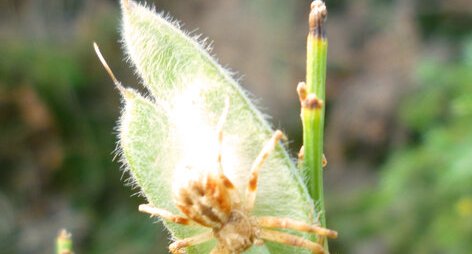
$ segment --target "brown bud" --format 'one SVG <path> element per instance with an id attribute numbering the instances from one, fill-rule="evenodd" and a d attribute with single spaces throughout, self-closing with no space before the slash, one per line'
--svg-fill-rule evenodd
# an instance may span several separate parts
<path id="1" fill-rule="evenodd" d="M 311 6 L 311 10 L 309 16 L 309 27 L 310 35 L 312 35 L 319 38 L 326 38 L 325 26 L 325 22 L 327 17 L 327 10 L 326 6 L 324 2 L 320 0 L 316 0 L 312 2 Z"/>
<path id="2" fill-rule="evenodd" d="M 299 99 L 301 103 L 306 100 L 307 94 L 306 86 L 305 82 L 299 82 L 297 86 L 297 92 L 299 96 Z"/>
<path id="3" fill-rule="evenodd" d="M 317 98 L 315 94 L 313 93 L 309 94 L 308 94 L 307 98 L 304 101 L 302 106 L 304 107 L 302 108 L 313 109 L 321 109 L 323 106 L 323 100 Z"/>

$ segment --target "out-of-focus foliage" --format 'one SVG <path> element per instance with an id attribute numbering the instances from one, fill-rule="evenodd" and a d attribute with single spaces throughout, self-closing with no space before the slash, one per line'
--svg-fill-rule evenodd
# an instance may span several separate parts
<path id="1" fill-rule="evenodd" d="M 389 159 L 381 176 L 380 191 L 377 197 L 379 201 L 374 207 L 381 215 L 382 221 L 376 221 L 395 253 L 468 253 L 472 248 L 472 99 L 472 39 L 466 43 L 461 59 L 456 62 L 441 62 L 429 60 L 422 64 L 417 73 L 423 86 L 408 99 L 401 109 L 401 119 L 415 138 L 408 144 L 399 148 Z"/>
<path id="2" fill-rule="evenodd" d="M 349 251 L 350 246 L 359 251 L 363 244 L 370 245 L 367 249 L 375 249 L 390 253 L 469 253 L 472 248 L 472 102 L 472 39 L 465 43 L 463 54 L 458 61 L 442 61 L 431 59 L 425 60 L 418 69 L 417 74 L 421 86 L 408 97 L 401 107 L 399 113 L 400 121 L 407 130 L 408 136 L 405 143 L 394 149 L 382 169 L 378 186 L 375 192 L 370 191 L 346 204 L 349 208 L 340 213 L 336 225 L 345 225 L 345 246 Z M 349 222 L 354 214 L 358 220 L 354 222 Z M 373 246 L 372 242 L 377 242 L 380 246 Z"/>
<path id="3" fill-rule="evenodd" d="M 128 197 L 135 192 L 123 186 L 122 177 L 112 153 L 116 141 L 112 130 L 119 112 L 119 96 L 101 68 L 92 48 L 92 40 L 98 40 L 109 45 L 103 47 L 118 63 L 120 58 L 116 27 L 117 21 L 111 7 L 104 11 L 95 13 L 93 17 L 85 17 L 66 44 L 53 40 L 32 40 L 27 36 L 2 36 L 0 50 L 0 247 L 0 253 L 53 253 L 55 236 L 61 228 L 67 228 L 72 234 L 75 250 L 79 253 L 146 253 L 152 250 L 160 251 L 167 241 L 159 226 L 150 224 L 148 218 L 137 212 L 137 200 Z"/>

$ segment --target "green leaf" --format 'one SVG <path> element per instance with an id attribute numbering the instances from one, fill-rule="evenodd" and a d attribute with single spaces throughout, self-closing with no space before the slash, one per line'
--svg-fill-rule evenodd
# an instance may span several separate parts
<path id="1" fill-rule="evenodd" d="M 250 167 L 265 143 L 269 140 L 273 131 L 260 113 L 249 100 L 242 89 L 226 70 L 216 63 L 199 43 L 180 30 L 171 22 L 147 8 L 130 1 L 123 1 L 123 42 L 129 58 L 135 67 L 150 95 L 145 97 L 130 89 L 126 89 L 124 93 L 125 108 L 119 124 L 120 145 L 124 161 L 130 171 L 134 183 L 138 185 L 149 202 L 156 207 L 166 209 L 176 214 L 180 214 L 172 200 L 172 188 L 175 182 L 179 180 L 178 168 L 187 165 L 200 169 L 209 170 L 216 167 L 217 144 L 216 125 L 222 113 L 225 99 L 230 98 L 229 113 L 223 128 L 223 171 L 236 186 L 241 194 L 246 189 Z M 279 145 L 265 164 L 260 175 L 254 215 L 266 215 L 290 218 L 316 224 L 318 216 L 298 170 L 283 147 Z M 310 253 L 306 250 L 268 242 L 264 246 L 251 248 L 247 253 Z M 175 238 L 189 237 L 209 229 L 197 226 L 181 226 L 170 223 L 164 223 Z M 215 242 L 211 241 L 188 249 L 188 253 L 208 253 Z M 296 233 L 306 238 L 311 237 L 306 234 Z"/>

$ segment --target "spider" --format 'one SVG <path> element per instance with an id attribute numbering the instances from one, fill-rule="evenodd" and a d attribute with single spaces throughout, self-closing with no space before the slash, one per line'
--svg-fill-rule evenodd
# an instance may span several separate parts
<path id="1" fill-rule="evenodd" d="M 216 127 L 216 132 L 218 141 L 217 170 L 189 180 L 187 183 L 174 188 L 174 203 L 178 209 L 184 216 L 174 214 L 167 210 L 155 207 L 151 204 L 143 204 L 138 207 L 140 211 L 171 222 L 183 225 L 199 225 L 211 229 L 210 231 L 190 237 L 174 241 L 169 247 L 172 254 L 183 254 L 186 247 L 200 244 L 215 238 L 217 243 L 210 254 L 238 254 L 248 249 L 253 245 L 262 245 L 265 240 L 308 249 L 314 253 L 325 253 L 322 245 L 304 238 L 272 229 L 289 229 L 316 234 L 320 240 L 324 237 L 337 238 L 337 232 L 329 229 L 288 218 L 284 218 L 269 216 L 255 216 L 251 214 L 255 204 L 259 173 L 263 165 L 284 135 L 280 130 L 276 130 L 257 156 L 250 169 L 250 175 L 247 187 L 244 191 L 245 197 L 244 202 L 241 201 L 240 193 L 228 177 L 224 174 L 222 166 L 222 154 L 221 150 L 223 138 L 223 126 L 229 110 L 229 98 L 225 99 L 225 107 Z M 95 50 L 101 62 L 119 90 L 124 89 L 114 76 L 100 52 L 98 46 L 94 44 Z"/>

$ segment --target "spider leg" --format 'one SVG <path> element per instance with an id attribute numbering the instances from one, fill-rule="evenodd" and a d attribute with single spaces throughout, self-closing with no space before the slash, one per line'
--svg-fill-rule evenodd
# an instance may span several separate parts
<path id="1" fill-rule="evenodd" d="M 230 102 L 229 97 L 226 97 L 225 102 L 225 107 L 221 115 L 217 125 L 218 147 L 217 163 L 218 165 L 218 174 L 223 183 L 228 190 L 230 190 L 231 199 L 232 199 L 234 203 L 239 203 L 239 197 L 238 193 L 237 193 L 233 183 L 224 175 L 222 161 L 222 155 L 223 133 L 223 127 L 226 120 L 229 112 Z"/>
<path id="2" fill-rule="evenodd" d="M 220 175 L 223 175 L 222 160 L 222 153 L 223 133 L 223 127 L 227 117 L 229 110 L 229 97 L 226 97 L 225 102 L 225 107 L 222 113 L 218 122 L 217 128 L 218 142 L 218 153 L 217 157 L 218 167 L 218 171 Z"/>
<path id="3" fill-rule="evenodd" d="M 305 232 L 316 234 L 320 236 L 323 236 L 331 238 L 337 238 L 337 232 L 332 230 L 315 225 L 312 225 L 299 221 L 288 218 L 282 218 L 267 216 L 262 217 L 256 217 L 258 225 L 264 228 L 277 228 L 290 229 Z"/>
<path id="4" fill-rule="evenodd" d="M 248 185 L 247 190 L 246 208 L 250 211 L 253 209 L 255 201 L 258 181 L 259 173 L 260 170 L 272 151 L 274 150 L 277 144 L 284 136 L 280 130 L 276 130 L 271 138 L 265 145 L 253 163 L 250 172 L 250 176 Z"/>
<path id="5" fill-rule="evenodd" d="M 188 218 L 172 214 L 171 212 L 167 210 L 154 207 L 152 205 L 148 204 L 141 204 L 138 208 L 140 212 L 146 213 L 151 215 L 151 217 L 159 217 L 166 220 L 177 224 L 188 225 L 192 224 L 193 222 L 189 219 Z"/>
<path id="6" fill-rule="evenodd" d="M 293 235 L 277 231 L 262 229 L 259 233 L 259 238 L 270 241 L 298 247 L 305 248 L 310 250 L 314 253 L 321 254 L 325 253 L 323 246 L 319 244 L 303 238 Z"/>
<path id="7" fill-rule="evenodd" d="M 208 232 L 196 235 L 192 237 L 185 238 L 180 240 L 177 240 L 170 245 L 169 249 L 172 254 L 182 254 L 186 253 L 182 249 L 190 246 L 197 245 L 210 240 L 214 237 L 212 231 L 208 231 Z"/>

